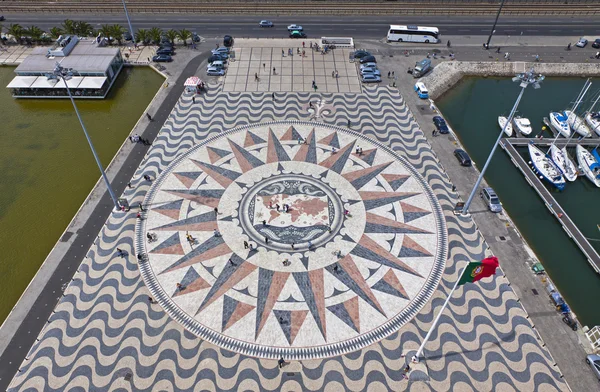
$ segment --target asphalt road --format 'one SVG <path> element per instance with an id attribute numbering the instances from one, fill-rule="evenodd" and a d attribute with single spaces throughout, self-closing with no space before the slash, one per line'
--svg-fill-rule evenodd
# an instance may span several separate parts
<path id="1" fill-rule="evenodd" d="M 270 37 L 287 37 L 286 26 L 293 23 L 302 25 L 308 37 L 333 36 L 352 36 L 356 38 L 383 38 L 386 34 L 390 24 L 415 24 L 439 27 L 442 35 L 460 35 L 465 36 L 488 35 L 495 17 L 464 16 L 459 17 L 417 16 L 382 17 L 376 16 L 344 16 L 330 17 L 300 16 L 296 17 L 284 16 L 274 17 L 270 19 L 276 26 L 272 28 L 260 28 L 257 23 L 263 18 L 256 16 L 213 15 L 209 16 L 181 14 L 152 15 L 144 14 L 131 14 L 133 29 L 157 27 L 164 29 L 187 29 L 209 38 L 230 34 L 239 37 L 265 38 Z M 550 36 L 577 36 L 600 37 L 600 23 L 593 18 L 552 16 L 544 17 L 508 17 L 501 17 L 496 28 L 496 35 Z M 103 24 L 119 23 L 128 28 L 124 15 L 106 14 L 97 15 L 89 14 L 53 15 L 32 13 L 28 14 L 12 15 L 6 14 L 5 27 L 12 23 L 18 23 L 25 27 L 35 25 L 45 30 L 58 25 L 65 19 L 83 20 L 98 28 Z"/>

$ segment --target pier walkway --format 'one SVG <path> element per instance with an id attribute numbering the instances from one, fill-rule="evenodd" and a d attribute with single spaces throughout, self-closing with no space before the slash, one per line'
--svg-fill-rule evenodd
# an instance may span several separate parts
<path id="1" fill-rule="evenodd" d="M 544 185 L 541 181 L 530 168 L 527 163 L 518 152 L 515 147 L 517 145 L 527 145 L 523 141 L 529 142 L 533 139 L 521 138 L 517 138 L 518 143 L 514 143 L 515 139 L 503 139 L 500 143 L 501 147 L 505 150 L 516 167 L 520 169 L 528 183 L 532 186 L 543 200 L 550 211 L 555 215 L 567 234 L 576 244 L 584 254 L 590 264 L 596 272 L 600 274 L 600 256 L 563 209 Z M 535 145 L 544 145 L 543 141 L 535 140 Z M 576 140 L 569 143 L 578 144 Z M 544 141 L 549 144 L 550 141 Z M 563 142 L 568 142 L 564 139 Z"/>
<path id="2" fill-rule="evenodd" d="M 536 145 L 543 146 L 549 146 L 553 143 L 558 147 L 574 147 L 578 145 L 594 147 L 600 145 L 600 138 L 587 138 L 579 140 L 575 139 L 568 139 L 560 138 L 555 141 L 551 138 L 544 139 L 532 138 L 521 137 L 519 138 L 508 138 L 509 143 L 515 146 L 527 146 L 532 140 Z"/>

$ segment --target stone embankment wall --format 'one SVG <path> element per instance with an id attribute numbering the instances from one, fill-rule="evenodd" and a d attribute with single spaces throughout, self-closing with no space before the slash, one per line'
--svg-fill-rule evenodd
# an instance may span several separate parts
<path id="1" fill-rule="evenodd" d="M 588 77 L 600 75 L 600 64 L 584 63 L 542 63 L 520 62 L 466 62 L 446 61 L 437 65 L 429 75 L 425 76 L 422 80 L 428 88 L 431 99 L 437 99 L 450 88 L 460 81 L 463 76 L 480 76 L 484 77 L 493 76 L 513 76 L 518 73 L 524 72 L 533 67 L 535 71 L 546 76 L 577 76 Z"/>

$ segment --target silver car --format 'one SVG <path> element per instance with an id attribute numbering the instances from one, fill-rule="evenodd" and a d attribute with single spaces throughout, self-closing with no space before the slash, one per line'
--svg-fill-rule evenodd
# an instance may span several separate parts
<path id="1" fill-rule="evenodd" d="M 381 77 L 379 76 L 368 74 L 364 75 L 362 75 L 361 80 L 364 83 L 377 83 L 381 82 Z"/>
<path id="2" fill-rule="evenodd" d="M 599 380 L 600 378 L 600 355 L 595 354 L 591 354 L 586 357 L 586 362 L 592 369 L 595 375 Z"/>
<path id="3" fill-rule="evenodd" d="M 208 69 L 207 67 L 207 75 L 212 76 L 223 76 L 225 72 L 224 69 L 220 68 L 213 67 L 209 67 Z"/>
<path id="4" fill-rule="evenodd" d="M 488 187 L 482 189 L 480 195 L 488 207 L 491 212 L 498 213 L 502 211 L 502 206 L 495 192 L 492 188 Z"/>
<path id="5" fill-rule="evenodd" d="M 586 38 L 581 37 L 576 44 L 577 47 L 583 48 L 587 45 L 588 41 Z"/>
<path id="6" fill-rule="evenodd" d="M 366 69 L 361 69 L 360 72 L 361 75 L 370 75 L 381 76 L 380 70 L 379 70 L 375 68 L 364 68 Z"/>
<path id="7" fill-rule="evenodd" d="M 377 64 L 375 63 L 365 63 L 360 65 L 360 70 L 362 70 L 368 68 L 372 68 L 377 69 Z"/>
<path id="8" fill-rule="evenodd" d="M 272 22 L 268 20 L 262 20 L 259 22 L 259 26 L 262 27 L 272 27 L 274 26 L 273 22 Z"/>

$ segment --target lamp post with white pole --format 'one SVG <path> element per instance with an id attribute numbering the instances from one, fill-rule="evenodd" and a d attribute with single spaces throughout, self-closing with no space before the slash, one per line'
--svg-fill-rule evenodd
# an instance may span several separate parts
<path id="1" fill-rule="evenodd" d="M 75 110 L 76 114 L 84 133 L 92 152 L 102 176 L 107 187 L 108 191 L 116 209 L 120 209 L 120 205 L 102 165 L 91 141 L 74 100 L 69 88 L 67 81 L 72 78 L 73 74 L 72 69 L 67 69 L 63 67 L 57 62 L 53 72 L 47 77 L 52 78 L 62 79 L 72 104 Z"/>
<path id="2" fill-rule="evenodd" d="M 533 68 L 529 71 L 524 73 L 517 74 L 512 80 L 516 82 L 520 82 L 521 91 L 511 111 L 507 120 L 498 137 L 476 182 L 471 192 L 467 201 L 462 209 L 462 214 L 466 215 L 476 192 L 482 180 L 486 170 L 502 137 L 506 128 L 512 121 L 524 92 L 527 86 L 532 85 L 536 89 L 540 88 L 539 83 L 543 81 L 544 76 L 540 74 L 535 74 Z"/>
<path id="3" fill-rule="evenodd" d="M 122 0 L 123 5 L 125 13 L 126 18 L 128 23 L 129 29 L 129 31 L 132 37 L 133 42 L 135 43 L 135 33 L 133 30 L 130 19 L 128 13 L 125 0 Z"/>

